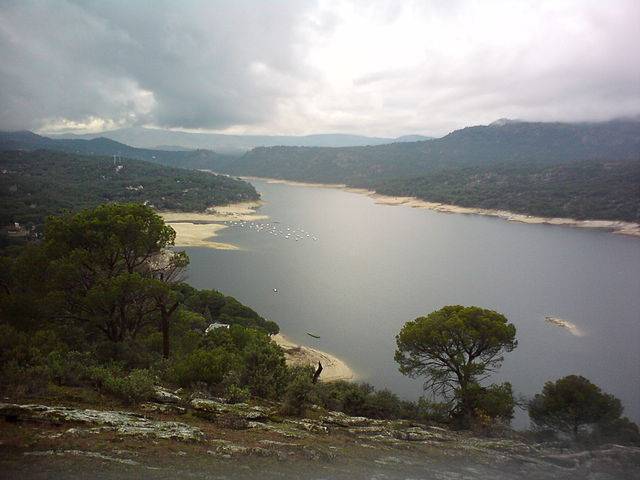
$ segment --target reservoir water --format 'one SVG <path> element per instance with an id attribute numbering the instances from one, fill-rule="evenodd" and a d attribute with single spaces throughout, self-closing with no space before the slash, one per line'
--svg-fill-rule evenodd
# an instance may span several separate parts
<path id="1" fill-rule="evenodd" d="M 298 231 L 299 241 L 252 228 L 233 226 L 222 231 L 216 240 L 241 246 L 239 251 L 186 248 L 191 260 L 188 282 L 199 288 L 213 288 L 231 295 L 280 325 L 282 332 L 294 340 L 332 353 L 345 360 L 357 373 L 360 380 L 394 391 L 405 398 L 415 399 L 422 394 L 422 381 L 401 376 L 394 361 L 395 336 L 405 322 L 449 304 L 475 305 L 500 311 L 517 327 L 518 348 L 505 356 L 503 366 L 491 380 L 511 382 L 517 394 L 531 396 L 541 390 L 544 382 L 574 373 L 583 375 L 623 401 L 626 415 L 640 421 L 640 239 L 595 230 L 515 223 L 491 217 L 442 213 L 399 206 L 376 205 L 370 197 L 337 189 L 294 186 L 252 180 L 266 204 L 259 211 L 281 230 Z M 545 321 L 545 315 L 572 321 L 578 330 L 573 332 Z M 526 426 L 526 415 L 517 415 L 516 426 Z M 316 340 L 305 333 L 310 331 L 322 337 Z"/>

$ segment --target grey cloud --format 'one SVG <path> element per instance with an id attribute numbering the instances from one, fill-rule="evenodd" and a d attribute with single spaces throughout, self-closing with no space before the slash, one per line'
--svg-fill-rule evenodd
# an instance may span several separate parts
<path id="1" fill-rule="evenodd" d="M 340 2 L 261 1 L 257 0 L 183 1 L 0 0 L 0 129 L 39 128 L 64 121 L 104 128 L 131 125 L 152 125 L 176 128 L 224 129 L 230 127 L 265 133 L 301 133 L 337 132 L 392 136 L 408 133 L 443 134 L 452 129 L 508 117 L 530 120 L 597 120 L 640 113 L 640 64 L 638 58 L 640 3 L 635 0 L 521 1 L 488 0 L 480 4 L 461 0 L 425 2 L 363 1 L 344 5 Z M 408 11 L 419 21 L 424 38 L 407 39 L 406 47 L 425 44 L 413 61 L 404 64 L 383 56 L 345 82 L 335 76 L 335 66 L 309 61 L 310 53 L 337 33 L 363 22 L 387 27 L 402 21 Z M 482 25 L 469 14 L 474 9 L 491 9 L 496 13 L 495 24 Z M 443 39 L 427 36 L 433 30 L 442 32 Z M 510 17 L 519 7 L 526 15 Z M 342 45 L 330 54 L 342 55 Z M 537 19 L 520 29 L 529 17 Z M 356 45 L 369 45 L 366 38 Z"/>
<path id="2" fill-rule="evenodd" d="M 291 92 L 293 79 L 304 78 L 305 73 L 296 62 L 294 52 L 300 42 L 295 27 L 304 10 L 301 2 L 278 2 L 275 7 L 263 2 L 70 2 L 5 2 L 0 15 L 0 49 L 3 59 L 0 69 L 1 92 L 0 99 L 1 128 L 38 127 L 43 120 L 59 117 L 81 122 L 93 116 L 111 119 L 125 124 L 150 122 L 166 127 L 221 128 L 240 123 L 249 124 L 267 120 L 278 98 Z M 282 79 L 278 84 L 271 81 L 274 77 Z"/>

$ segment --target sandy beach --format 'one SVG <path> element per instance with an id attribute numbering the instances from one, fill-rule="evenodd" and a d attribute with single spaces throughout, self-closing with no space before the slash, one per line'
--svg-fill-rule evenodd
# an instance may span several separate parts
<path id="1" fill-rule="evenodd" d="M 288 365 L 309 365 L 316 367 L 319 361 L 322 363 L 323 368 L 320 379 L 324 381 L 331 381 L 344 380 L 351 381 L 356 379 L 356 375 L 346 363 L 338 358 L 328 353 L 306 346 L 300 345 L 292 341 L 282 334 L 278 334 L 271 337 L 284 350 L 287 363 Z"/>
<path id="2" fill-rule="evenodd" d="M 204 247 L 223 250 L 239 250 L 237 246 L 227 243 L 215 242 L 217 232 L 228 227 L 221 222 L 234 221 L 252 221 L 265 220 L 269 216 L 257 214 L 256 210 L 263 204 L 259 201 L 253 201 L 213 207 L 204 212 L 160 212 L 167 225 L 171 226 L 176 232 L 175 246 Z"/>
<path id="3" fill-rule="evenodd" d="M 585 333 L 576 325 L 570 321 L 554 317 L 546 316 L 545 320 L 548 324 L 565 329 L 574 336 L 581 337 L 585 336 Z"/>
<path id="4" fill-rule="evenodd" d="M 376 204 L 392 206 L 402 206 L 427 209 L 444 213 L 483 215 L 497 217 L 509 221 L 531 224 L 543 224 L 583 228 L 602 229 L 618 234 L 640 237 L 640 223 L 611 220 L 580 220 L 568 218 L 552 217 L 543 217 L 523 214 L 502 210 L 486 209 L 460 206 L 427 201 L 414 197 L 403 197 L 383 195 L 367 189 L 349 187 L 343 184 L 308 183 L 296 181 L 259 177 L 240 177 L 246 180 L 256 179 L 272 183 L 319 188 L 335 188 L 358 194 L 366 195 L 372 198 Z"/>

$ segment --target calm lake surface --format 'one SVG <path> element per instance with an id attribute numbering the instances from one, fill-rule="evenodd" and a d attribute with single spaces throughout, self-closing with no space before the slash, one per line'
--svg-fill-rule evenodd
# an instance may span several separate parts
<path id="1" fill-rule="evenodd" d="M 242 251 L 221 251 L 199 248 L 187 248 L 191 261 L 188 282 L 199 288 L 213 288 L 233 296 L 279 324 L 283 333 L 298 342 L 314 346 L 343 358 L 357 373 L 360 379 L 381 388 L 389 388 L 407 399 L 415 399 L 422 394 L 422 381 L 401 376 L 393 359 L 396 335 L 405 322 L 449 304 L 476 305 L 502 312 L 517 328 L 518 348 L 505 356 L 504 364 L 492 380 L 512 382 L 516 393 L 531 396 L 541 390 L 544 382 L 574 373 L 583 375 L 623 401 L 626 415 L 640 421 L 640 239 L 587 229 L 521 224 L 489 217 L 441 213 L 399 206 L 376 205 L 370 197 L 335 189 L 292 186 L 252 180 L 266 204 L 259 211 L 271 217 L 263 230 L 237 225 L 224 230 L 216 240 L 240 245 Z M 544 316 L 560 317 L 577 325 L 582 337 L 544 321 Z M 277 221 L 276 230 L 299 232 L 300 241 L 266 232 Z M 516 417 L 516 426 L 526 426 L 526 414 Z M 307 336 L 307 331 L 322 336 L 317 340 Z"/>

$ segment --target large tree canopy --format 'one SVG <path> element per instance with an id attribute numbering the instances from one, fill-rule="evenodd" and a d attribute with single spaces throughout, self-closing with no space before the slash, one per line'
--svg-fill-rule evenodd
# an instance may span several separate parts
<path id="1" fill-rule="evenodd" d="M 529 415 L 536 426 L 571 433 L 577 438 L 581 426 L 590 424 L 609 423 L 619 420 L 623 410 L 620 400 L 609 394 L 602 392 L 600 388 L 582 376 L 570 375 L 553 382 L 547 382 L 544 386 L 541 394 L 537 394 L 529 404 Z"/>
<path id="2" fill-rule="evenodd" d="M 503 315 L 494 311 L 472 306 L 468 307 L 454 305 L 445 307 L 428 315 L 406 323 L 396 338 L 397 346 L 395 357 L 402 373 L 413 377 L 422 376 L 426 377 L 425 388 L 451 401 L 454 397 L 458 399 L 458 407 L 467 417 L 471 415 L 474 407 L 470 393 L 470 389 L 499 367 L 503 359 L 503 352 L 510 352 L 517 346 L 515 325 L 509 323 Z"/>
<path id="3" fill-rule="evenodd" d="M 45 235 L 48 251 L 54 257 L 74 255 L 82 262 L 84 269 L 94 272 L 98 270 L 105 274 L 112 275 L 124 272 L 133 273 L 154 256 L 163 252 L 166 247 L 173 245 L 175 238 L 175 231 L 164 223 L 163 219 L 150 208 L 139 204 L 105 204 L 93 209 L 85 210 L 77 214 L 48 218 L 45 229 Z"/>
<path id="4" fill-rule="evenodd" d="M 181 276 L 188 263 L 186 253 L 167 250 L 175 241 L 175 231 L 164 223 L 163 219 L 149 207 L 137 204 L 107 204 L 75 214 L 49 218 L 46 223 L 44 249 L 52 261 L 53 283 L 63 304 L 67 316 L 92 324 L 114 342 L 135 337 L 142 328 L 160 318 L 160 328 L 163 334 L 164 356 L 169 356 L 168 325 L 179 304 L 180 296 L 172 291 L 172 286 L 181 281 Z"/>

